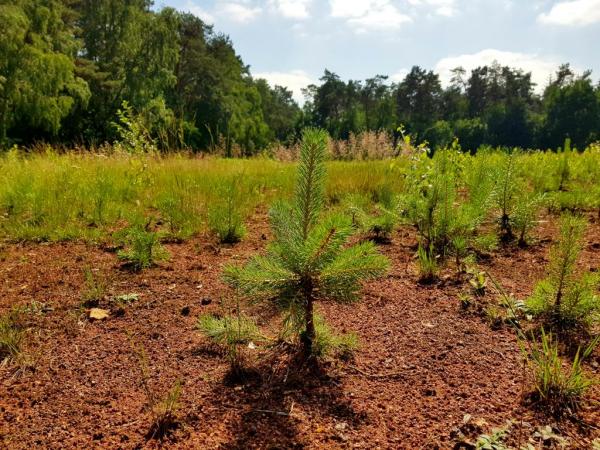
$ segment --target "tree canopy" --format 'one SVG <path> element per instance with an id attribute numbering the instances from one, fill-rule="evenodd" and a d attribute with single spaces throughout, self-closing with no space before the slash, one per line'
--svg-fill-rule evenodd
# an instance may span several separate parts
<path id="1" fill-rule="evenodd" d="M 337 74 L 326 69 L 318 84 L 309 85 L 304 91 L 306 102 L 300 107 L 289 89 L 252 77 L 250 69 L 238 55 L 231 40 L 194 15 L 169 8 L 155 9 L 151 0 L 0 0 L 0 148 L 44 141 L 72 146 L 78 144 L 93 146 L 118 139 L 117 113 L 126 104 L 161 150 L 187 148 L 197 151 L 223 150 L 226 154 L 251 155 L 275 142 L 295 143 L 303 126 L 316 126 L 326 129 L 332 137 L 340 140 L 365 131 L 396 133 L 400 124 L 419 141 L 428 141 L 432 148 L 446 145 L 456 137 L 464 148 L 474 151 L 481 145 L 556 148 L 568 137 L 579 149 L 600 138 L 600 85 L 594 85 L 589 72 L 575 74 L 568 64 L 562 65 L 541 93 L 537 93 L 530 73 L 495 63 L 468 72 L 460 67 L 453 70 L 450 85 L 442 86 L 438 73 L 416 66 L 399 82 L 391 82 L 381 73 L 365 80 L 344 80 Z"/>

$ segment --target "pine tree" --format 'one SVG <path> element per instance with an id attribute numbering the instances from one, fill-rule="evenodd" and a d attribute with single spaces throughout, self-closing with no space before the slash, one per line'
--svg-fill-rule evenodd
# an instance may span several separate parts
<path id="1" fill-rule="evenodd" d="M 583 247 L 583 239 L 586 226 L 585 218 L 565 214 L 561 219 L 559 238 L 550 251 L 550 262 L 548 268 L 548 276 L 536 284 L 533 294 L 527 301 L 527 306 L 530 312 L 545 319 L 552 328 L 565 329 L 580 326 L 586 327 L 597 323 L 600 319 L 600 297 L 595 294 L 600 280 L 597 274 L 589 273 L 581 275 L 577 273 L 577 261 Z"/>
<path id="2" fill-rule="evenodd" d="M 324 299 L 346 302 L 357 299 L 362 280 L 375 278 L 384 274 L 388 266 L 388 260 L 378 253 L 373 242 L 365 242 L 350 246 L 344 246 L 354 231 L 350 219 L 341 215 L 330 214 L 323 216 L 327 138 L 326 132 L 314 129 L 306 129 L 303 133 L 295 197 L 292 204 L 279 203 L 271 211 L 271 224 L 275 240 L 270 246 L 266 256 L 255 256 L 244 268 L 227 266 L 224 273 L 225 280 L 233 287 L 247 296 L 275 300 L 287 314 L 285 322 L 295 334 L 299 334 L 307 358 L 314 354 L 313 346 L 317 337 L 314 306 L 316 301 Z"/>

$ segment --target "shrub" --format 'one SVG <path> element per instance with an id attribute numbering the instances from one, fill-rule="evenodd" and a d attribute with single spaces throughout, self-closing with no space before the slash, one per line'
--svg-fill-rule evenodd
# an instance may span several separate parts
<path id="1" fill-rule="evenodd" d="M 346 211 L 352 218 L 352 223 L 357 229 L 366 234 L 376 241 L 384 242 L 389 240 L 390 236 L 397 224 L 398 218 L 393 197 L 387 198 L 385 202 L 376 204 L 374 214 L 370 214 L 366 199 L 362 196 L 353 195 L 346 199 Z"/>
<path id="2" fill-rule="evenodd" d="M 488 210 L 493 185 L 484 175 L 478 176 L 470 175 L 469 184 L 469 195 L 465 200 L 460 181 L 463 177 L 464 163 L 464 156 L 459 153 L 459 148 L 455 142 L 452 148 L 439 150 L 431 161 L 419 158 L 408 175 L 408 193 L 401 197 L 401 209 L 406 217 L 417 229 L 420 244 L 425 248 L 429 248 L 444 261 L 448 256 L 453 254 L 459 267 L 462 259 L 466 256 L 477 228 L 482 222 Z M 475 168 L 477 173 L 484 172 L 482 168 Z"/>
<path id="3" fill-rule="evenodd" d="M 548 335 L 542 330 L 540 342 L 534 342 L 531 347 L 530 354 L 532 363 L 533 376 L 536 393 L 535 398 L 553 415 L 560 415 L 566 411 L 573 412 L 579 407 L 584 395 L 594 382 L 585 375 L 581 362 L 590 355 L 598 342 L 598 337 L 582 351 L 578 350 L 572 363 L 569 368 L 565 368 L 558 352 L 558 344 L 552 339 L 552 335 Z"/>
<path id="4" fill-rule="evenodd" d="M 586 225 L 585 219 L 576 216 L 566 215 L 561 218 L 560 227 L 560 237 L 551 250 L 547 277 L 536 284 L 533 293 L 526 302 L 528 310 L 533 314 L 540 317 L 551 327 L 563 330 L 580 326 L 587 327 L 598 321 L 600 310 L 600 299 L 595 293 L 598 283 L 598 276 L 592 273 L 581 276 L 576 276 L 576 265 L 583 243 L 583 235 Z"/>
<path id="5" fill-rule="evenodd" d="M 112 123 L 119 137 L 118 144 L 124 148 L 127 152 L 132 154 L 151 153 L 157 151 L 156 143 L 151 136 L 149 132 L 144 125 L 142 117 L 134 113 L 133 108 L 129 105 L 127 101 L 123 101 L 122 108 L 117 110 L 118 122 Z"/>
<path id="6" fill-rule="evenodd" d="M 144 227 L 138 225 L 128 228 L 126 235 L 126 240 L 128 249 L 118 253 L 119 258 L 127 262 L 132 269 L 139 270 L 146 268 L 152 267 L 156 262 L 167 258 L 168 254 L 160 243 L 159 237 L 158 233 L 148 230 L 148 225 Z"/>
<path id="7" fill-rule="evenodd" d="M 325 161 L 327 146 L 327 134 L 321 130 L 308 129 L 303 132 L 295 197 L 292 205 L 280 203 L 271 210 L 271 225 L 276 239 L 270 246 L 267 256 L 256 256 L 243 268 L 227 266 L 224 273 L 225 280 L 233 287 L 248 296 L 274 299 L 288 313 L 285 322 L 300 338 L 306 359 L 314 355 L 316 335 L 314 304 L 320 299 L 328 299 L 346 302 L 357 299 L 362 280 L 381 276 L 388 267 L 388 260 L 378 253 L 372 242 L 365 242 L 349 247 L 344 247 L 353 230 L 349 219 L 339 215 L 320 216 L 324 201 Z"/>

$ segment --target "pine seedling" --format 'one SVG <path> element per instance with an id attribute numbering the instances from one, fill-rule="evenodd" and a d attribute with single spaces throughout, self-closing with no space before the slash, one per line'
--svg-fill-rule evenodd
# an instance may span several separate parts
<path id="1" fill-rule="evenodd" d="M 544 195 L 525 193 L 518 197 L 514 210 L 513 219 L 514 227 L 518 236 L 518 243 L 519 247 L 526 247 L 528 242 L 528 236 L 536 221 L 537 215 L 544 199 Z"/>
<path id="2" fill-rule="evenodd" d="M 375 205 L 375 214 L 370 214 L 368 203 L 364 197 L 356 195 L 351 195 L 345 200 L 346 206 L 345 211 L 352 219 L 352 223 L 360 232 L 365 234 L 370 238 L 377 242 L 388 242 L 393 231 L 397 224 L 398 218 L 394 197 L 385 197 L 383 202 Z"/>
<path id="3" fill-rule="evenodd" d="M 254 257 L 245 267 L 227 266 L 224 271 L 224 277 L 227 283 L 248 297 L 274 299 L 286 311 L 286 325 L 299 337 L 304 349 L 305 359 L 314 356 L 316 334 L 314 305 L 318 300 L 327 299 L 345 302 L 357 300 L 362 281 L 382 276 L 388 268 L 388 259 L 378 253 L 373 242 L 365 242 L 352 246 L 344 246 L 354 230 L 350 218 L 339 215 L 322 215 L 324 201 L 325 171 L 325 161 L 327 150 L 327 134 L 322 130 L 306 129 L 303 134 L 295 195 L 292 204 L 279 203 L 271 211 L 271 224 L 275 240 L 269 247 L 267 255 Z"/>
<path id="4" fill-rule="evenodd" d="M 85 307 L 96 307 L 104 297 L 106 293 L 106 281 L 101 277 L 95 275 L 90 267 L 84 267 L 84 288 L 82 292 L 82 305 Z"/>
<path id="5" fill-rule="evenodd" d="M 513 227 L 513 220 L 512 215 L 514 210 L 517 193 L 519 189 L 517 177 L 517 157 L 518 153 L 516 150 L 505 157 L 496 174 L 496 186 L 495 195 L 497 206 L 501 215 L 498 220 L 501 234 L 504 241 L 510 241 L 514 238 Z"/>
<path id="6" fill-rule="evenodd" d="M 569 138 L 566 138 L 561 154 L 560 158 L 558 159 L 557 176 L 558 183 L 557 184 L 557 190 L 560 192 L 566 191 L 566 186 L 571 174 L 571 170 L 569 161 L 571 153 L 571 142 Z"/>
<path id="7" fill-rule="evenodd" d="M 548 276 L 537 284 L 532 295 L 526 302 L 529 311 L 533 314 L 539 316 L 552 327 L 563 330 L 580 326 L 587 327 L 598 321 L 600 313 L 600 298 L 595 293 L 599 281 L 597 274 L 576 275 L 576 264 L 583 245 L 583 236 L 586 226 L 586 222 L 584 218 L 571 215 L 566 215 L 561 218 L 560 237 L 551 250 L 548 271 Z"/>
<path id="8" fill-rule="evenodd" d="M 232 373 L 236 375 L 243 373 L 244 365 L 243 353 L 240 351 L 242 346 L 250 345 L 254 341 L 262 339 L 259 329 L 253 320 L 241 312 L 239 304 L 235 314 L 219 317 L 209 314 L 201 315 L 198 322 L 198 329 L 214 343 L 223 349 L 226 353 L 231 366 Z"/>
<path id="9" fill-rule="evenodd" d="M 235 177 L 228 181 L 222 190 L 218 199 L 211 206 L 208 213 L 208 224 L 210 229 L 218 238 L 221 243 L 233 244 L 241 241 L 246 232 L 243 222 L 243 217 L 240 207 L 242 200 L 239 187 L 239 177 Z"/>
<path id="10" fill-rule="evenodd" d="M 118 257 L 123 260 L 134 270 L 140 270 L 151 267 L 159 260 L 167 259 L 169 255 L 165 249 L 161 245 L 158 233 L 148 230 L 150 222 L 143 227 L 139 225 L 133 226 L 128 230 L 126 237 L 128 249 L 118 253 Z"/>

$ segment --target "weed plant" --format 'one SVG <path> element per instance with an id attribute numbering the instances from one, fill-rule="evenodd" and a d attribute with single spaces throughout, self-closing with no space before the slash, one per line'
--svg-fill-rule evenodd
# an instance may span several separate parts
<path id="1" fill-rule="evenodd" d="M 163 396 L 152 387 L 152 377 L 149 360 L 144 346 L 130 338 L 130 343 L 137 362 L 139 371 L 140 383 L 145 393 L 147 405 L 147 409 L 151 417 L 151 425 L 146 437 L 153 439 L 162 439 L 177 425 L 177 411 L 179 408 L 180 399 L 182 392 L 182 385 L 180 380 L 176 380 L 172 386 Z"/>
<path id="2" fill-rule="evenodd" d="M 551 334 L 547 334 L 542 330 L 540 341 L 531 345 L 530 353 L 535 389 L 535 399 L 552 415 L 559 416 L 568 411 L 574 414 L 580 406 L 585 394 L 594 383 L 593 379 L 585 374 L 582 363 L 593 351 L 599 340 L 597 337 L 582 351 L 578 350 L 570 366 L 566 368 L 559 355 L 557 342 L 553 339 Z"/>
<path id="3" fill-rule="evenodd" d="M 0 362 L 7 360 L 18 360 L 22 352 L 22 347 L 25 337 L 25 332 L 19 321 L 17 309 L 13 309 L 8 312 L 0 315 Z"/>

